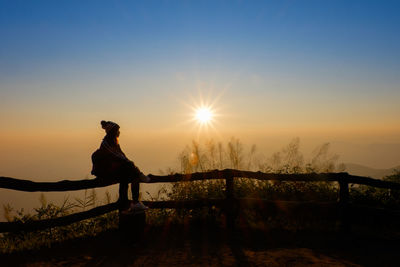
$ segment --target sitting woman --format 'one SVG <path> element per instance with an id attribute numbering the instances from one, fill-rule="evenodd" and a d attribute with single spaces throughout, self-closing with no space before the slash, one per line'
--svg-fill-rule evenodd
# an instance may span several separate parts
<path id="1" fill-rule="evenodd" d="M 110 121 L 101 121 L 101 126 L 107 132 L 99 148 L 92 155 L 92 159 L 93 167 L 91 173 L 101 179 L 105 179 L 113 181 L 117 181 L 120 183 L 119 192 L 119 197 L 118 202 L 120 206 L 120 210 L 124 213 L 131 213 L 148 209 L 149 208 L 139 201 L 139 181 L 145 182 L 149 182 L 150 178 L 142 173 L 135 165 L 132 161 L 128 159 L 121 149 L 118 140 L 120 133 L 118 124 Z M 128 201 L 128 188 L 130 182 L 133 202 Z"/>

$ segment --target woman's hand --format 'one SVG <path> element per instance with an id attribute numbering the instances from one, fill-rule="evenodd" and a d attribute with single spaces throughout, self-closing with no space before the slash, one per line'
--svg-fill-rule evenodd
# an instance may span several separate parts
<path id="1" fill-rule="evenodd" d="M 139 176 L 140 181 L 147 183 L 149 183 L 151 181 L 150 177 L 147 176 L 142 173 L 141 172 L 140 178 Z"/>

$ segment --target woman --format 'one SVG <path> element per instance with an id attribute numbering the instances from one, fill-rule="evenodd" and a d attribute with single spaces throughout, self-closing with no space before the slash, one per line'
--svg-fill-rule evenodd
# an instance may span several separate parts
<path id="1" fill-rule="evenodd" d="M 119 125 L 113 122 L 103 120 L 101 123 L 102 128 L 107 132 L 101 144 L 99 149 L 92 154 L 92 159 L 93 167 L 91 173 L 101 179 L 111 180 L 120 182 L 118 203 L 120 204 L 120 209 L 125 213 L 131 213 L 137 211 L 143 211 L 149 208 L 139 201 L 139 181 L 145 182 L 149 182 L 150 178 L 143 174 L 135 165 L 132 161 L 128 159 L 121 149 L 118 140 L 120 134 Z M 130 203 L 128 199 L 128 186 L 130 182 L 133 201 Z"/>

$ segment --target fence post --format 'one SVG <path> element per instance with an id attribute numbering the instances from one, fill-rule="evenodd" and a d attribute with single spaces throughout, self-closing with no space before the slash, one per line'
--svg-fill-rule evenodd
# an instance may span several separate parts
<path id="1" fill-rule="evenodd" d="M 339 204 L 341 220 L 341 230 L 346 232 L 350 230 L 349 209 L 349 189 L 348 178 L 347 176 L 343 176 L 339 178 Z"/>
<path id="2" fill-rule="evenodd" d="M 119 213 L 119 232 L 121 241 L 133 244 L 139 242 L 143 235 L 144 230 L 146 225 L 146 214 L 144 210 L 143 212 L 131 214 L 125 214 L 125 215 L 120 212 Z"/>
<path id="3" fill-rule="evenodd" d="M 231 172 L 227 172 L 226 174 L 225 172 L 226 188 L 226 215 L 227 227 L 232 230 L 234 229 L 235 213 L 235 205 L 234 192 L 234 188 L 233 173 Z"/>

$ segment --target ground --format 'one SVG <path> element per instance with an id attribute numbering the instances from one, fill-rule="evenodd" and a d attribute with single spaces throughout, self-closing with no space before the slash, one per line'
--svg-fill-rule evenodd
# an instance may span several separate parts
<path id="1" fill-rule="evenodd" d="M 96 237 L 74 240 L 36 251 L 14 253 L 10 255 L 0 255 L 1 266 L 399 266 L 400 262 L 398 255 L 400 246 L 398 238 L 351 233 L 299 231 L 295 232 L 279 229 L 238 229 L 234 233 L 224 228 L 207 225 L 206 223 L 196 223 L 192 225 L 181 225 L 147 226 L 140 241 L 135 243 L 131 241 L 137 238 L 130 238 L 126 233 L 122 234 L 116 230 L 103 233 Z"/>

